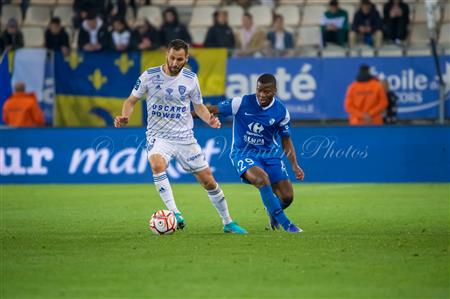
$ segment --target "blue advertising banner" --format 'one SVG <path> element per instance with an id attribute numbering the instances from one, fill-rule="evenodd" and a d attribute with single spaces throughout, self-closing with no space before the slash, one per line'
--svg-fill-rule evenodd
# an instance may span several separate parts
<path id="1" fill-rule="evenodd" d="M 450 182 L 450 126 L 399 126 L 397 127 L 331 127 L 293 128 L 292 135 L 299 161 L 306 174 L 305 182 Z M 8 129 L 0 130 L 0 183 L 152 183 L 152 178 L 145 149 L 145 129 L 77 129 Z M 196 130 L 196 136 L 216 177 L 219 182 L 240 182 L 239 178 L 236 174 L 228 157 L 231 144 L 231 129 L 217 130 L 202 128 Z M 172 182 L 195 182 L 193 176 L 185 172 L 177 162 L 171 161 L 167 173 Z"/>
<path id="2" fill-rule="evenodd" d="M 427 118 L 438 118 L 438 107 L 439 89 L 434 62 L 431 56 L 417 57 L 327 58 L 232 58 L 228 60 L 227 73 L 227 85 L 226 94 L 229 98 L 255 92 L 257 77 L 263 73 L 271 73 L 276 76 L 278 83 L 278 96 L 286 105 L 294 119 L 339 119 L 348 118 L 343 106 L 347 88 L 354 79 L 361 64 L 369 64 L 372 68 L 372 73 L 382 79 L 387 79 L 391 88 L 399 97 L 399 104 L 398 117 L 402 119 Z M 440 60 L 446 86 L 446 115 L 450 118 L 450 56 L 442 56 Z"/>

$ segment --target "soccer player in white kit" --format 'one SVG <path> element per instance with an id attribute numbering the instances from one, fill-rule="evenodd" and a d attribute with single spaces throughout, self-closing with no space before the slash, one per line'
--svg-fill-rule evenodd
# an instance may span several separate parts
<path id="1" fill-rule="evenodd" d="M 177 39 L 169 43 L 166 56 L 166 61 L 164 65 L 147 69 L 138 79 L 130 95 L 123 105 L 122 115 L 116 117 L 114 123 L 117 128 L 124 127 L 127 123 L 135 105 L 146 93 L 147 95 L 146 101 L 148 114 L 146 135 L 148 158 L 152 169 L 155 186 L 167 208 L 175 213 L 179 230 L 185 226 L 185 221 L 176 205 L 171 186 L 166 171 L 169 162 L 174 158 L 187 171 L 193 174 L 206 191 L 211 201 L 221 217 L 224 227 L 224 232 L 229 233 L 246 234 L 247 232 L 235 222 L 230 217 L 226 200 L 223 192 L 215 180 L 209 166 L 193 133 L 193 120 L 191 114 L 190 103 L 192 102 L 196 114 L 206 123 L 213 128 L 220 128 L 220 121 L 209 112 L 203 102 L 197 75 L 184 67 L 189 59 L 188 46 L 184 41 Z"/>

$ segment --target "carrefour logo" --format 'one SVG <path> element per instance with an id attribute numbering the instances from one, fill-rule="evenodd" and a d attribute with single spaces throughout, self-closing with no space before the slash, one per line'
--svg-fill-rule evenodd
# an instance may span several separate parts
<path id="1" fill-rule="evenodd" d="M 256 134 L 260 134 L 264 129 L 263 125 L 259 124 L 261 123 L 255 122 L 253 122 L 249 124 L 248 127 L 252 132 Z"/>
<path id="2" fill-rule="evenodd" d="M 310 73 L 312 69 L 312 65 L 308 63 L 304 63 L 300 68 L 297 74 L 292 74 L 288 73 L 287 69 L 283 67 L 278 67 L 273 75 L 277 78 L 277 96 L 282 100 L 287 101 L 293 99 L 293 98 L 300 101 L 311 101 L 315 96 L 317 88 L 317 84 L 315 78 Z M 237 96 L 241 96 L 245 94 L 255 93 L 257 79 L 260 74 L 253 73 L 248 75 L 237 73 L 228 75 L 228 84 L 226 90 L 226 96 L 230 98 Z"/>

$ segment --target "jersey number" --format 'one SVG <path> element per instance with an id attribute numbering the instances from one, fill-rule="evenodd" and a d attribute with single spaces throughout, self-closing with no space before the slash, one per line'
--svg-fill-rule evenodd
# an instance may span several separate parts
<path id="1" fill-rule="evenodd" d="M 243 171 L 246 167 L 254 164 L 254 161 L 253 160 L 249 158 L 245 158 L 244 160 L 239 160 L 237 164 L 238 164 L 239 171 Z"/>

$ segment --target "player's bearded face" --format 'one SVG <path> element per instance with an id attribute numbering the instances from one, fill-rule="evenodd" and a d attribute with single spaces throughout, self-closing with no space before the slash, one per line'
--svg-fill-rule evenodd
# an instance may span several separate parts
<path id="1" fill-rule="evenodd" d="M 272 84 L 262 84 L 258 82 L 257 85 L 257 93 L 256 91 L 258 101 L 261 106 L 264 107 L 269 106 L 272 101 L 276 93 L 276 88 L 277 87 Z"/>
<path id="2" fill-rule="evenodd" d="M 184 49 L 176 50 L 172 48 L 167 52 L 166 64 L 167 62 L 167 67 L 170 73 L 170 75 L 174 76 L 178 74 L 180 72 L 187 62 L 188 58 L 188 56 Z"/>

